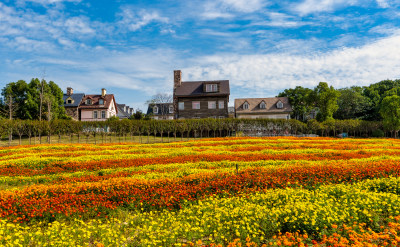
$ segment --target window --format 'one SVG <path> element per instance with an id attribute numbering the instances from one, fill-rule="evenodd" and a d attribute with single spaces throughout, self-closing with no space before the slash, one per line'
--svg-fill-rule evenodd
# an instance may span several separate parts
<path id="1" fill-rule="evenodd" d="M 220 109 L 224 109 L 224 101 L 222 100 L 220 101 L 218 101 L 218 108 Z"/>
<path id="2" fill-rule="evenodd" d="M 283 108 L 283 104 L 280 100 L 277 104 L 277 108 L 282 109 Z"/>
<path id="3" fill-rule="evenodd" d="M 192 104 L 192 109 L 200 109 L 200 101 L 193 101 Z"/>
<path id="4" fill-rule="evenodd" d="M 101 118 L 104 119 L 106 118 L 106 111 L 101 111 Z"/>
<path id="5" fill-rule="evenodd" d="M 178 105 L 178 109 L 180 110 L 184 110 L 184 102 L 179 102 Z"/>
<path id="6" fill-rule="evenodd" d="M 158 114 L 158 107 L 156 106 L 154 106 L 153 111 L 154 114 Z"/>
<path id="7" fill-rule="evenodd" d="M 174 111 L 174 107 L 175 106 L 171 105 L 169 107 L 169 113 L 173 113 Z"/>
<path id="8" fill-rule="evenodd" d="M 216 109 L 216 101 L 208 101 L 208 109 Z"/>
<path id="9" fill-rule="evenodd" d="M 218 85 L 216 84 L 206 84 L 206 92 L 218 92 Z"/>
<path id="10" fill-rule="evenodd" d="M 264 101 L 263 100 L 260 104 L 260 109 L 266 109 L 266 105 Z"/>
<path id="11" fill-rule="evenodd" d="M 92 104 L 92 100 L 91 99 L 87 99 L 86 102 L 86 104 L 91 105 Z"/>
<path id="12" fill-rule="evenodd" d="M 248 108 L 249 110 L 249 105 L 246 101 L 243 105 L 243 109 L 247 110 Z"/>
<path id="13" fill-rule="evenodd" d="M 99 99 L 99 103 L 100 105 L 104 105 L 104 100 L 103 99 Z"/>
<path id="14" fill-rule="evenodd" d="M 67 104 L 72 104 L 72 100 L 70 99 L 68 99 L 67 102 Z"/>
<path id="15" fill-rule="evenodd" d="M 99 112 L 95 111 L 93 113 L 93 118 L 96 119 L 98 118 L 98 113 Z"/>

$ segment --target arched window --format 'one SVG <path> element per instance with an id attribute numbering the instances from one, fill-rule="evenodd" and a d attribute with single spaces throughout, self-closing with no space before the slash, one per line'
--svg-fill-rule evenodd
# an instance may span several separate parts
<path id="1" fill-rule="evenodd" d="M 99 99 L 99 105 L 104 105 L 104 100 L 103 99 Z"/>
<path id="2" fill-rule="evenodd" d="M 260 104 L 260 109 L 266 109 L 266 105 L 264 101 L 263 100 Z"/>
<path id="3" fill-rule="evenodd" d="M 158 114 L 158 107 L 156 106 L 154 106 L 153 111 L 153 113 Z"/>
<path id="4" fill-rule="evenodd" d="M 283 104 L 280 100 L 278 103 L 277 101 L 277 107 L 278 109 L 282 109 L 283 108 Z"/>
<path id="5" fill-rule="evenodd" d="M 245 109 L 245 110 L 249 109 L 249 105 L 248 102 L 245 102 L 243 105 L 243 109 Z"/>

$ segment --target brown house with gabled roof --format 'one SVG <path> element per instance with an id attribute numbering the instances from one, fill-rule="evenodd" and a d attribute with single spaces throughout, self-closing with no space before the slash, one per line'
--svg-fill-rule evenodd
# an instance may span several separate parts
<path id="1" fill-rule="evenodd" d="M 174 70 L 174 82 L 173 99 L 175 118 L 178 119 L 207 118 L 228 118 L 228 107 L 230 91 L 229 84 L 229 80 L 201 81 L 191 81 L 181 82 L 181 70 Z"/>
<path id="2" fill-rule="evenodd" d="M 284 119 L 290 119 L 290 113 L 292 112 L 292 108 L 287 97 L 275 97 L 271 98 L 251 98 L 235 99 L 235 118 L 261 118 Z"/>
<path id="3" fill-rule="evenodd" d="M 106 89 L 102 88 L 102 95 L 86 95 L 82 100 L 79 108 L 81 115 L 81 121 L 104 121 L 111 117 L 116 116 L 118 112 L 116 102 L 113 94 L 106 94 Z"/>

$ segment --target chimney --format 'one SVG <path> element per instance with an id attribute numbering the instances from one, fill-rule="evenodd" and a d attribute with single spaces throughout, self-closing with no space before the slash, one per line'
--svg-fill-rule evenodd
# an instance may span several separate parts
<path id="1" fill-rule="evenodd" d="M 181 86 L 181 74 L 182 76 L 181 70 L 174 70 L 174 89 L 176 89 L 176 88 Z"/>
<path id="2" fill-rule="evenodd" d="M 176 89 L 181 86 L 182 82 L 182 75 L 181 70 L 174 70 L 174 78 L 173 95 L 173 103 L 174 109 L 175 119 L 178 119 L 178 99 L 176 95 Z"/>
<path id="3" fill-rule="evenodd" d="M 73 94 L 73 88 L 69 87 L 67 87 L 67 95 L 69 96 Z"/>
<path id="4" fill-rule="evenodd" d="M 101 94 L 103 98 L 106 94 L 106 90 L 107 89 L 103 88 L 101 90 L 102 93 Z"/>

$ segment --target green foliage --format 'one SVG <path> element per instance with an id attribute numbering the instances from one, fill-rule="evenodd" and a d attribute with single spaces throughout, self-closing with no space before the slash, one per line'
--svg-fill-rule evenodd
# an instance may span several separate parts
<path id="1" fill-rule="evenodd" d="M 340 95 L 338 99 L 338 109 L 336 113 L 334 113 L 334 119 L 363 119 L 370 110 L 372 106 L 372 102 L 370 98 L 366 97 L 363 93 L 365 88 L 354 86 L 352 87 L 339 89 Z"/>
<path id="2" fill-rule="evenodd" d="M 299 86 L 295 87 L 297 88 L 291 89 L 285 89 L 283 92 L 279 93 L 278 97 L 288 97 L 289 101 L 292 106 L 293 110 L 291 117 L 293 119 L 304 121 L 306 121 L 308 116 L 313 108 L 314 108 L 312 100 L 312 96 L 313 90 Z"/>
<path id="3" fill-rule="evenodd" d="M 315 100 L 315 104 L 318 108 L 319 110 L 317 116 L 317 120 L 322 122 L 329 119 L 333 119 L 333 113 L 337 112 L 338 106 L 337 100 L 340 95 L 340 91 L 335 90 L 331 85 L 330 88 L 326 82 L 320 82 L 318 86 L 314 88 L 314 92 L 313 96 Z"/>
<path id="4" fill-rule="evenodd" d="M 39 119 L 39 114 L 41 86 L 43 85 L 43 102 L 42 117 L 49 120 L 62 118 L 63 119 L 67 118 L 63 104 L 63 92 L 53 80 L 48 83 L 44 80 L 41 81 L 35 77 L 29 84 L 22 80 L 15 82 L 8 83 L 2 90 L 2 103 L 3 115 L 8 115 L 4 117 L 9 118 L 10 107 L 9 103 L 10 99 L 12 100 L 11 104 L 13 105 L 12 116 L 14 118 L 25 120 L 30 120 Z"/>
<path id="5" fill-rule="evenodd" d="M 380 113 L 383 119 L 383 124 L 385 128 L 393 133 L 393 131 L 397 137 L 397 133 L 400 128 L 400 96 L 394 95 L 392 96 L 387 96 L 382 100 L 380 108 Z"/>

